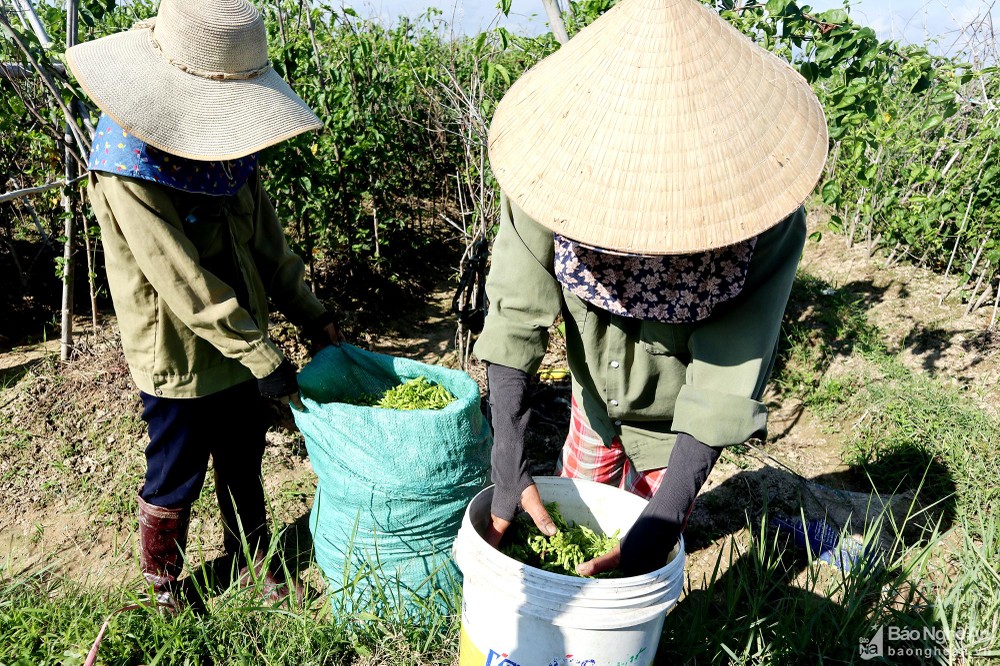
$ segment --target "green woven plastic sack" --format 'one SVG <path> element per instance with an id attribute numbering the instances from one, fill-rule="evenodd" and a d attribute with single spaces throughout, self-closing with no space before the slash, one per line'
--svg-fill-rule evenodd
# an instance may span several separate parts
<path id="1" fill-rule="evenodd" d="M 464 372 L 362 350 L 350 344 L 322 349 L 298 374 L 304 410 L 292 410 L 297 426 L 303 434 L 318 485 L 310 520 L 316 559 L 331 587 L 333 604 L 349 600 L 367 607 L 380 601 L 412 609 L 429 600 L 446 604 L 458 597 L 462 579 L 449 554 L 468 503 L 487 483 L 492 435 L 480 408 L 479 385 Z M 381 394 L 387 389 L 420 375 L 448 389 L 457 399 L 442 410 L 393 410 L 344 404 L 363 395 Z"/>

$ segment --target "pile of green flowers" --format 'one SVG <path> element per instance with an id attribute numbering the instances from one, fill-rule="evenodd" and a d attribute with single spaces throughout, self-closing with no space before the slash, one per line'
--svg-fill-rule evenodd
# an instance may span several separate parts
<path id="1" fill-rule="evenodd" d="M 381 395 L 371 394 L 362 394 L 344 402 L 355 405 L 400 410 L 437 410 L 445 408 L 457 398 L 443 386 L 433 383 L 423 376 L 419 376 L 391 388 Z"/>
<path id="2" fill-rule="evenodd" d="M 522 514 L 509 528 L 500 549 L 502 553 L 527 565 L 547 571 L 579 577 L 576 567 L 585 561 L 604 555 L 616 546 L 620 540 L 618 531 L 609 536 L 598 533 L 584 525 L 569 524 L 559 511 L 556 503 L 547 503 L 546 509 L 559 531 L 551 537 L 543 535 L 528 516 Z M 596 577 L 621 577 L 621 572 L 610 571 Z"/>

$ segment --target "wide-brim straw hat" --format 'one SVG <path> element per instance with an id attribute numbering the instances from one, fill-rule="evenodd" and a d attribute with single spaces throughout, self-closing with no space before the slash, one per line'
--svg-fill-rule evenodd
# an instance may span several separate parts
<path id="1" fill-rule="evenodd" d="M 246 0 L 162 0 L 156 19 L 139 23 L 131 30 L 77 45 L 67 51 L 67 62 L 83 89 L 103 111 L 134 136 L 168 153 L 196 160 L 222 160 L 242 157 L 306 131 L 322 127 L 320 120 L 271 66 L 268 58 L 266 28 L 258 11 Z"/>
<path id="2" fill-rule="evenodd" d="M 699 252 L 735 244 L 771 228 L 799 208 L 815 187 L 826 161 L 829 140 L 823 109 L 808 83 L 789 64 L 754 43 L 697 0 L 624 0 L 522 76 L 498 104 L 489 133 L 489 158 L 498 183 L 517 206 L 542 225 L 562 235 L 591 246 L 641 254 L 679 254 Z"/>

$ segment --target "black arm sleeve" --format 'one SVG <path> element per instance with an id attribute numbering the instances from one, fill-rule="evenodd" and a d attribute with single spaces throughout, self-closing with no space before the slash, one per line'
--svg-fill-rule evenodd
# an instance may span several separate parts
<path id="1" fill-rule="evenodd" d="M 665 478 L 635 523 L 621 541 L 621 569 L 627 575 L 637 575 L 650 572 L 665 565 L 668 555 L 677 543 L 690 507 L 719 457 L 722 449 L 707 446 L 686 433 L 679 433 L 671 453 Z"/>
<path id="2" fill-rule="evenodd" d="M 298 392 L 297 371 L 294 365 L 286 359 L 274 370 L 265 377 L 257 380 L 259 392 L 266 398 L 279 398 L 291 395 Z"/>
<path id="3" fill-rule="evenodd" d="M 530 410 L 527 404 L 528 375 L 524 371 L 500 365 L 490 364 L 487 369 L 489 399 L 494 436 L 494 443 L 492 451 L 492 480 L 495 485 L 491 508 L 493 515 L 506 520 L 513 519 L 523 490 L 534 483 L 528 471 L 524 451 L 524 441 L 530 415 Z"/>

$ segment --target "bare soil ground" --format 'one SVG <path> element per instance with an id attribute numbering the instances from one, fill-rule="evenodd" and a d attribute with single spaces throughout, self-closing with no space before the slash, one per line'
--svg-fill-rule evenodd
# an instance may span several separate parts
<path id="1" fill-rule="evenodd" d="M 134 507 L 131 497 L 142 476 L 144 436 L 137 397 L 115 338 L 113 322 L 108 322 L 70 365 L 58 365 L 58 347 L 15 349 L 0 354 L 0 554 L 18 569 L 45 565 L 75 579 L 109 586 L 137 580 Z M 826 233 L 819 242 L 808 242 L 801 269 L 836 290 L 846 290 L 862 302 L 870 319 L 885 334 L 890 350 L 899 352 L 909 366 L 963 386 L 990 411 L 1000 403 L 1000 337 L 987 331 L 993 307 L 985 307 L 966 316 L 954 282 L 913 266 L 885 265 L 884 257 L 870 257 L 864 246 L 847 247 L 842 237 Z M 773 391 L 767 397 L 772 409 L 769 438 L 740 454 L 725 454 L 710 476 L 688 525 L 689 577 L 693 584 L 708 576 L 733 535 L 745 530 L 747 512 L 752 516 L 766 506 L 796 512 L 804 493 L 870 490 L 842 460 L 843 437 L 852 424 L 824 421 L 794 400 L 786 400 Z M 275 413 L 280 426 L 271 430 L 264 472 L 275 524 L 288 526 L 284 537 L 291 552 L 306 560 L 309 547 L 308 514 L 316 482 L 301 438 L 285 413 Z M 402 316 L 388 335 L 354 335 L 356 343 L 378 351 L 451 366 L 458 365 L 449 293 L 442 290 L 417 311 Z M 550 474 L 567 426 L 570 387 L 565 379 L 539 381 L 532 390 L 537 413 L 532 432 L 533 472 Z M 210 479 L 195 510 L 190 545 L 203 561 L 218 556 L 221 537 Z M 544 365 L 550 369 L 566 366 L 557 335 Z M 793 303 L 789 309 L 807 323 L 812 312 L 810 303 Z M 288 339 L 282 340 L 297 361 L 305 362 L 304 350 Z M 484 380 L 483 369 L 474 363 L 468 370 L 481 384 Z M 829 373 L 851 360 L 846 354 L 833 360 Z"/>

